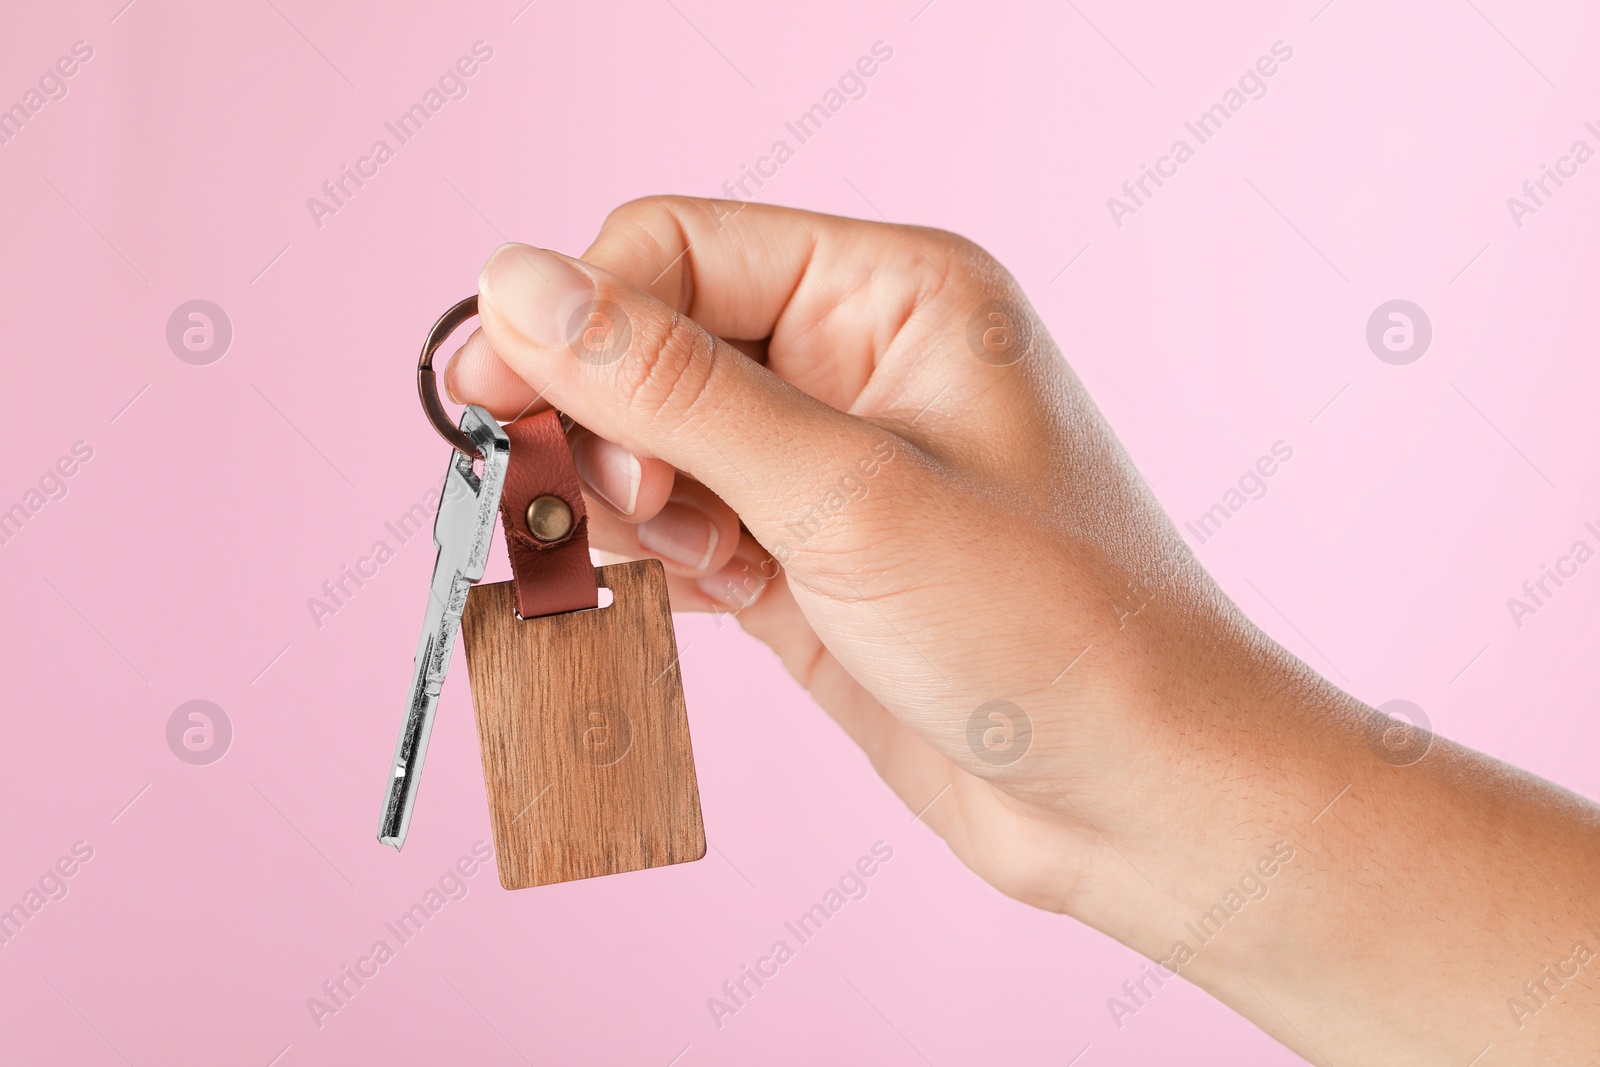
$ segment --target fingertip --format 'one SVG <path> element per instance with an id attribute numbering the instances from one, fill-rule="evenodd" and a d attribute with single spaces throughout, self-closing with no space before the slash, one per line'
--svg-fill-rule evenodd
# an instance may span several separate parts
<path id="1" fill-rule="evenodd" d="M 486 322 L 506 326 L 518 339 L 539 349 L 554 350 L 565 347 L 572 315 L 595 299 L 595 283 L 566 257 L 532 246 L 510 243 L 500 246 L 487 261 L 479 277 L 480 315 Z"/>
<path id="2" fill-rule="evenodd" d="M 761 597 L 769 580 L 746 560 L 736 557 L 717 571 L 697 579 L 696 585 L 702 595 L 727 608 L 737 611 L 753 606 Z"/>
<path id="3" fill-rule="evenodd" d="M 641 491 L 644 481 L 644 463 L 630 451 L 581 427 L 574 427 L 568 439 L 579 478 L 589 491 L 619 516 L 630 521 L 639 521 L 659 507 L 659 502 L 641 517 L 640 512 Z"/>
<path id="4" fill-rule="evenodd" d="M 476 404 L 486 409 L 503 421 L 516 418 L 538 407 L 547 406 L 537 403 L 539 394 L 494 351 L 486 333 L 479 327 L 454 354 L 444 369 L 443 382 L 447 396 L 456 404 Z"/>
<path id="5" fill-rule="evenodd" d="M 681 492 L 664 504 L 657 514 L 635 526 L 635 535 L 642 549 L 664 561 L 669 570 L 685 576 L 699 577 L 719 570 L 731 559 L 738 544 L 739 520 L 728 508 L 700 499 L 696 492 Z"/>
<path id="6" fill-rule="evenodd" d="M 457 404 L 477 402 L 469 395 L 474 392 L 477 381 L 484 374 L 481 364 L 488 349 L 488 343 L 480 328 L 475 330 L 450 358 L 444 369 L 443 382 L 446 394 L 451 401 Z"/>
<path id="7" fill-rule="evenodd" d="M 636 505 L 630 518 L 634 521 L 641 521 L 657 514 L 670 498 L 677 479 L 677 472 L 673 466 L 659 459 L 644 457 L 639 460 L 641 470 Z"/>

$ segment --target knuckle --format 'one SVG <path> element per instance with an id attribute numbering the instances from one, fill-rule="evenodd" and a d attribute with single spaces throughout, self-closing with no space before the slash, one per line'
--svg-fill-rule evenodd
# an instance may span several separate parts
<path id="1" fill-rule="evenodd" d="M 601 230 L 640 228 L 650 230 L 652 222 L 670 213 L 670 205 L 679 198 L 660 195 L 652 195 L 628 201 L 612 209 L 602 224 Z"/>
<path id="2" fill-rule="evenodd" d="M 664 244 L 662 235 L 671 231 L 664 228 L 661 221 L 662 209 L 648 200 L 635 200 L 613 209 L 606 218 L 594 243 L 594 248 L 604 260 L 624 262 L 634 258 L 650 256 L 659 253 Z"/>
<path id="3" fill-rule="evenodd" d="M 983 247 L 973 240 L 959 233 L 942 229 L 930 228 L 927 232 L 938 244 L 940 248 L 952 257 L 994 262 L 993 258 Z"/>
<path id="4" fill-rule="evenodd" d="M 921 279 L 913 299 L 917 307 L 941 307 L 949 304 L 974 305 L 988 299 L 999 298 L 1014 302 L 1019 301 L 1021 290 L 1010 273 L 997 258 L 972 239 L 951 231 L 927 227 L 901 227 L 888 247 L 899 246 L 897 252 L 907 267 L 908 273 Z"/>
<path id="5" fill-rule="evenodd" d="M 613 209 L 606 218 L 591 250 L 593 260 L 605 268 L 618 270 L 640 287 L 675 307 L 688 308 L 692 304 L 694 275 L 684 253 L 694 245 L 686 221 L 693 219 L 692 212 L 703 210 L 708 202 L 680 196 L 656 195 L 629 201 Z"/>
<path id="6" fill-rule="evenodd" d="M 626 202 L 611 210 L 600 228 L 603 234 L 618 234 L 637 240 L 648 240 L 658 247 L 665 247 L 681 238 L 683 233 L 683 220 L 693 211 L 704 210 L 710 202 L 682 196 L 653 195 Z"/>
<path id="7" fill-rule="evenodd" d="M 670 410 L 687 419 L 702 405 L 708 390 L 714 362 L 714 340 L 685 314 L 673 312 L 644 324 L 640 330 L 636 358 L 627 361 L 625 395 L 630 406 L 651 416 Z"/>
<path id="8" fill-rule="evenodd" d="M 999 261 L 981 245 L 969 238 L 955 232 L 933 228 L 919 228 L 916 232 L 932 253 L 935 262 L 941 266 L 947 276 L 982 278 L 1007 273 Z"/>
<path id="9" fill-rule="evenodd" d="M 943 230 L 930 229 L 919 231 L 917 239 L 926 246 L 929 259 L 938 265 L 939 275 L 920 295 L 920 305 L 939 308 L 937 315 L 946 316 L 963 332 L 967 348 L 977 360 L 994 367 L 1007 367 L 1034 355 L 1048 343 L 1022 287 L 1003 264 L 979 244 L 961 235 Z"/>

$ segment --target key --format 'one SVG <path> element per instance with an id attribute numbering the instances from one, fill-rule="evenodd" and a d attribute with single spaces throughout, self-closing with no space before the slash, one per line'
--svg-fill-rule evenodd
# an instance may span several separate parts
<path id="1" fill-rule="evenodd" d="M 452 452 L 434 530 L 437 554 L 426 615 L 415 658 L 410 697 L 397 743 L 378 833 L 378 840 L 399 850 L 406 837 L 440 693 L 450 663 L 469 589 L 483 577 L 509 460 L 510 445 L 504 430 L 484 409 L 469 404 L 461 416 L 460 427 L 482 455 L 481 473 L 474 473 L 474 458 L 458 450 Z"/>

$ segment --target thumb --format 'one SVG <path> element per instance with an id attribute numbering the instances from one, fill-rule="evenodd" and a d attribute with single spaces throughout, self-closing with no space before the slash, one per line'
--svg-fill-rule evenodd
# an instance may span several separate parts
<path id="1" fill-rule="evenodd" d="M 507 244 L 495 251 L 480 276 L 480 320 L 496 354 L 549 402 L 589 429 L 643 457 L 658 457 L 702 482 L 738 512 L 757 539 L 770 546 L 782 525 L 810 508 L 840 477 L 897 443 L 888 431 L 831 407 L 800 391 L 682 314 L 612 274 L 587 263 L 525 245 Z"/>

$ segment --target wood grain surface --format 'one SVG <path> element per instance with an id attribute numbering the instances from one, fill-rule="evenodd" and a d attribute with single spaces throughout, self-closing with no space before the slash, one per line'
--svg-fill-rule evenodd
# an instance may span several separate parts
<path id="1" fill-rule="evenodd" d="M 501 883 L 509 890 L 696 860 L 705 854 L 705 840 L 664 571 L 658 560 L 642 560 L 596 569 L 597 583 L 614 594 L 610 606 L 525 620 L 515 617 L 513 583 L 482 584 L 470 590 L 462 622 Z"/>

